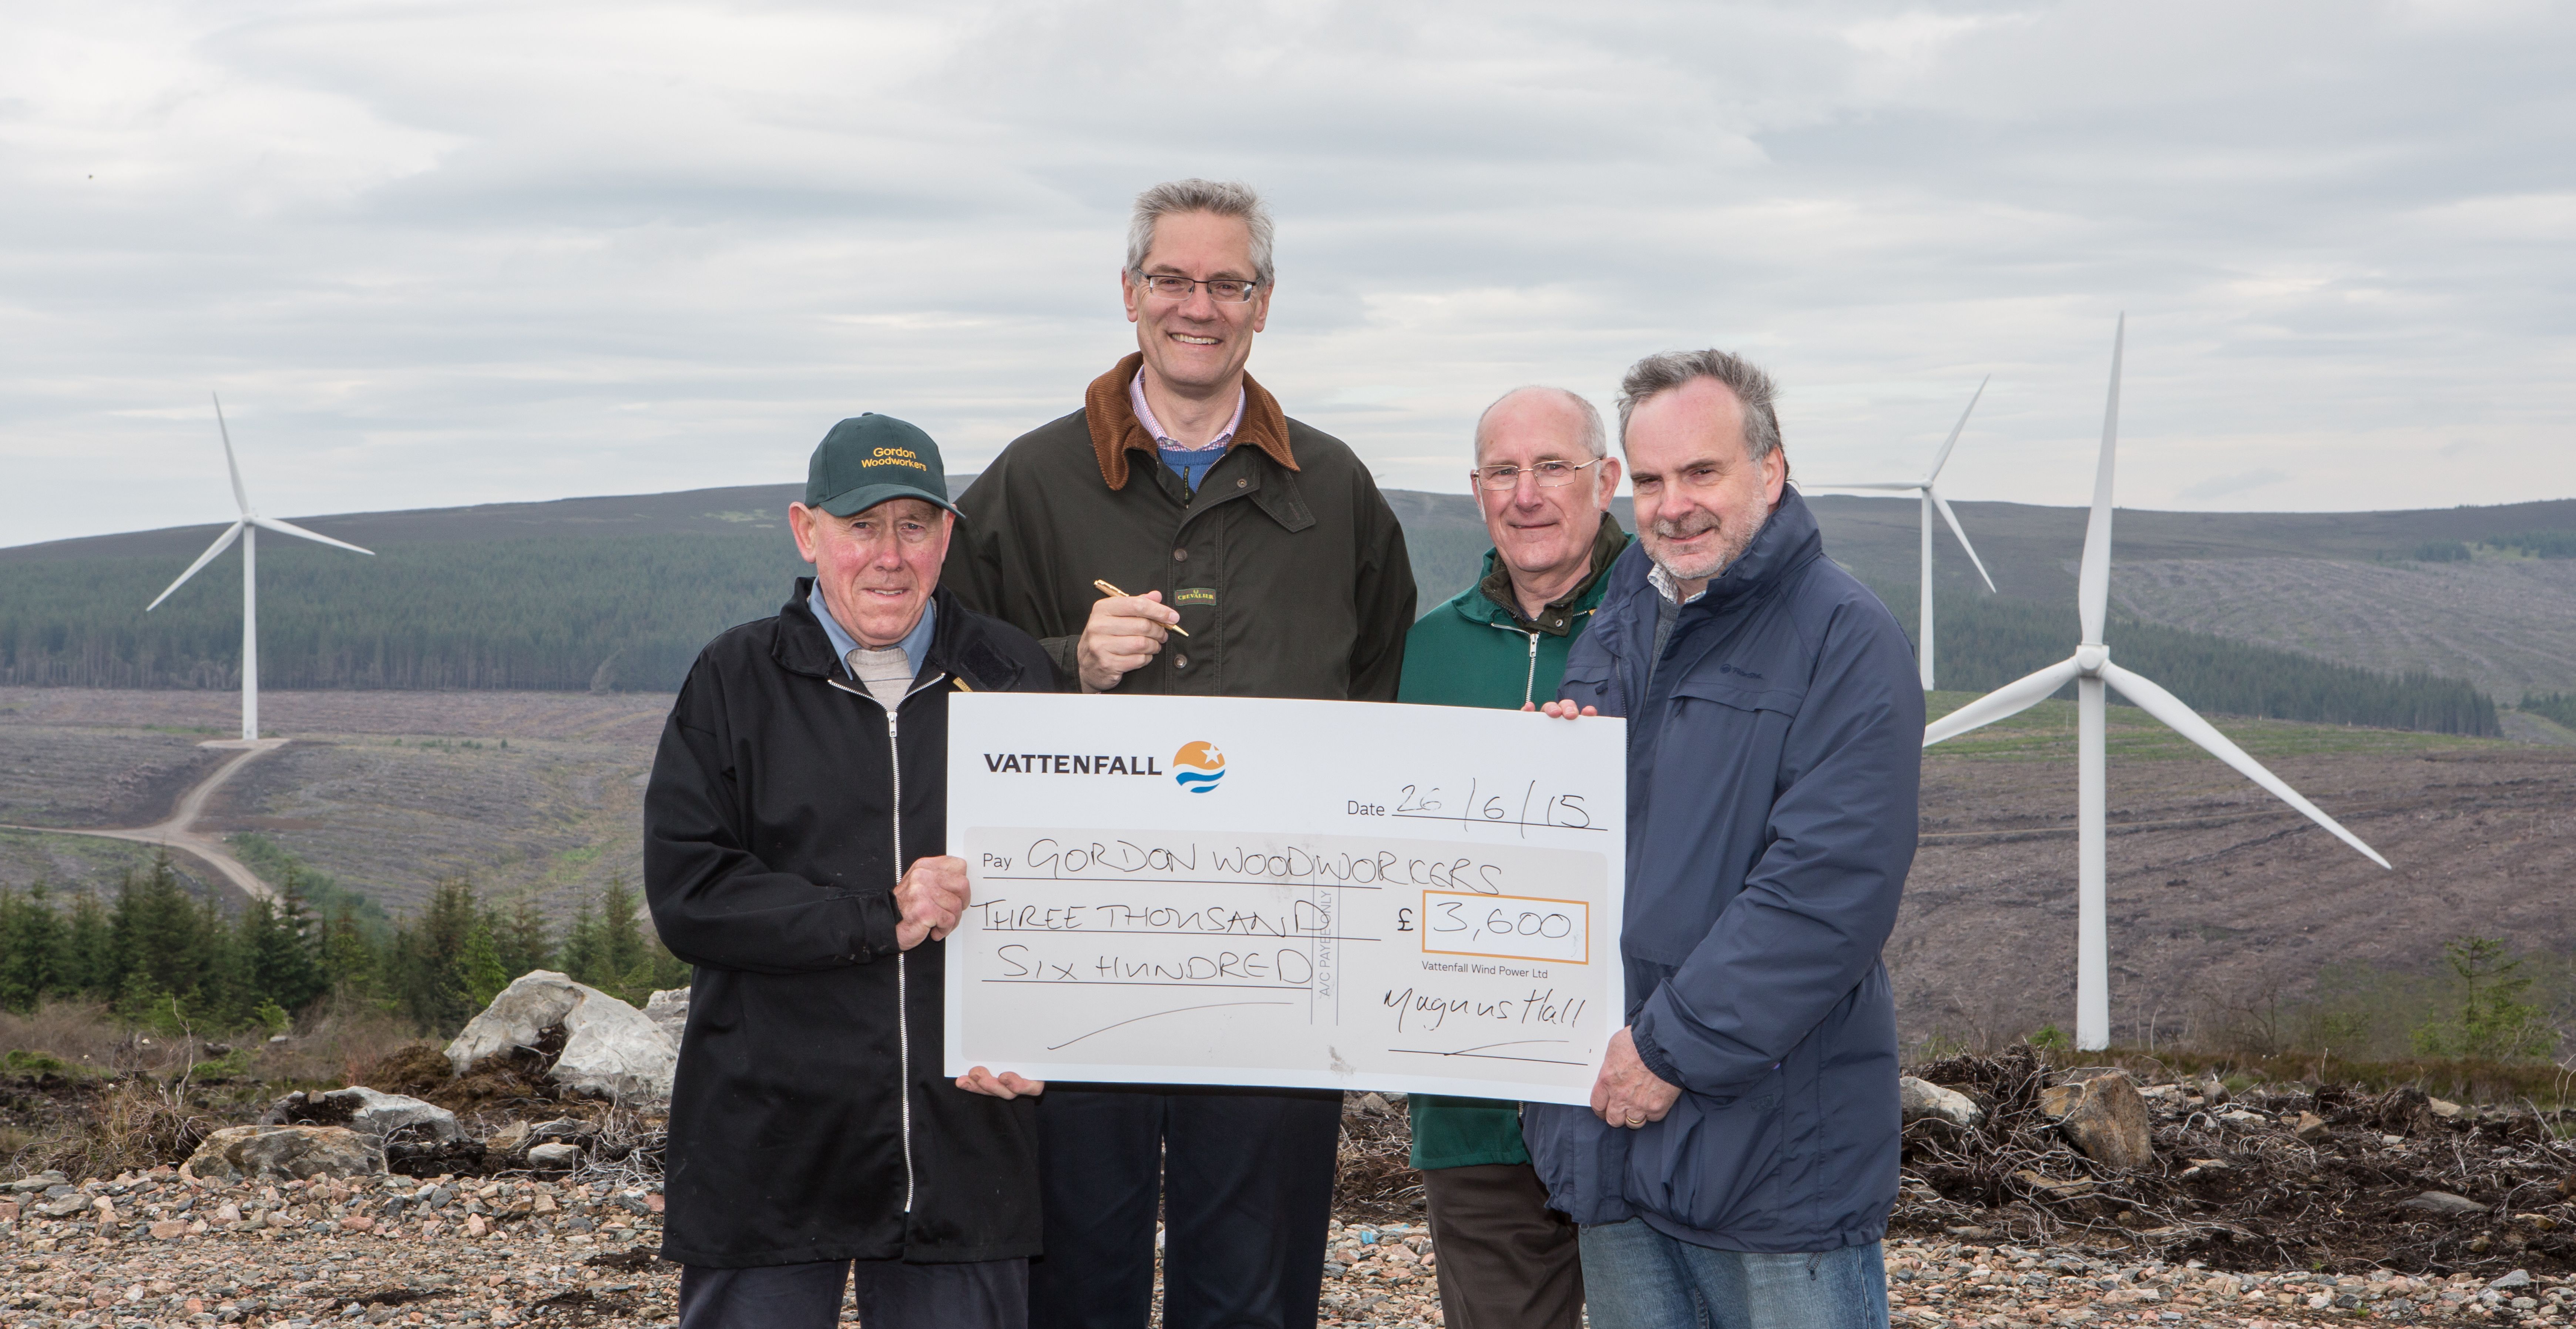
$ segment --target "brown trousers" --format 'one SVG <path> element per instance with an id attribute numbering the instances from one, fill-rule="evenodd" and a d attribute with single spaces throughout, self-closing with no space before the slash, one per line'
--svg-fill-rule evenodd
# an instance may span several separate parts
<path id="1" fill-rule="evenodd" d="M 1565 1215 L 1548 1209 L 1546 1192 L 1529 1163 L 1431 1169 L 1423 1173 L 1446 1329 L 1580 1329 L 1584 1297 L 1577 1228 Z"/>

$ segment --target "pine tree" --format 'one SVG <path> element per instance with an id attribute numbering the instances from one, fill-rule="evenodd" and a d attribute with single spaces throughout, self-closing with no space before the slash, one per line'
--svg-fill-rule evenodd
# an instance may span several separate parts
<path id="1" fill-rule="evenodd" d="M 574 917 L 565 932 L 558 957 L 561 972 L 578 982 L 590 982 L 599 975 L 600 929 L 590 898 L 583 896 L 578 899 Z"/>
<path id="2" fill-rule="evenodd" d="M 24 1013 L 32 1011 L 43 998 L 64 989 L 70 967 L 67 930 L 52 906 L 44 883 L 40 878 L 23 897 L 13 890 L 0 889 L 0 1007 Z"/>
<path id="3" fill-rule="evenodd" d="M 108 911 L 96 895 L 84 892 L 76 896 L 65 931 L 66 966 L 59 991 L 105 1002 L 117 994 L 119 980 L 114 931 Z"/>
<path id="4" fill-rule="evenodd" d="M 288 1012 L 300 1010 L 328 991 L 321 956 L 322 930 L 315 926 L 301 893 L 298 871 L 290 864 L 275 905 L 258 900 L 245 912 L 240 927 L 249 951 L 255 984 L 262 997 Z"/>
<path id="5" fill-rule="evenodd" d="M 513 978 L 501 956 L 496 932 L 502 922 L 497 912 L 488 911 L 478 918 L 459 961 L 459 973 L 464 994 L 471 1008 L 459 1022 L 459 1027 L 491 1002 Z"/>
<path id="6" fill-rule="evenodd" d="M 470 971 L 469 952 L 481 932 L 487 953 L 491 944 L 470 882 L 460 877 L 439 883 L 421 914 L 397 932 L 390 954 L 393 995 L 404 1014 L 423 1027 L 451 1034 L 483 1006 L 473 996 L 475 975 Z M 499 968 L 497 958 L 489 958 L 490 968 Z"/>
<path id="7" fill-rule="evenodd" d="M 599 975 L 593 986 L 612 984 L 625 987 L 639 980 L 649 982 L 649 958 L 643 934 L 638 922 L 638 898 L 621 876 L 612 876 L 602 889 L 600 897 L 598 952 L 594 962 Z"/>
<path id="8" fill-rule="evenodd" d="M 164 995 L 193 1000 L 207 977 L 213 956 L 205 932 L 205 917 L 189 897 L 166 853 L 157 855 L 148 870 L 127 873 L 109 917 L 114 940 L 114 989 L 120 1016 L 133 1021 L 147 1018 L 148 1008 L 134 1003 Z"/>
<path id="9" fill-rule="evenodd" d="M 322 977 L 333 1000 L 346 1006 L 373 1006 L 383 1002 L 388 984 L 381 977 L 387 961 L 359 923 L 346 899 L 337 904 L 325 925 L 321 956 Z"/>
<path id="10" fill-rule="evenodd" d="M 264 998 L 258 986 L 254 955 L 247 932 L 226 918 L 219 901 L 209 896 L 200 902 L 197 935 L 205 958 L 191 1018 L 200 1033 L 228 1033 L 247 1025 Z"/>
<path id="11" fill-rule="evenodd" d="M 496 950 L 503 969 L 513 979 L 529 972 L 550 967 L 555 959 L 550 926 L 532 893 L 521 893 L 506 919 L 500 919 L 497 914 L 492 928 Z"/>

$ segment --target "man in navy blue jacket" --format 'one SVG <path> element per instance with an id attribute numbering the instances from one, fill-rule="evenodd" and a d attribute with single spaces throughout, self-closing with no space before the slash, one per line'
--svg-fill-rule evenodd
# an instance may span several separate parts
<path id="1" fill-rule="evenodd" d="M 1847 1329 L 1888 1322 L 1880 1246 L 1896 1187 L 1901 1147 L 1892 989 L 1881 959 L 1916 843 L 1923 703 L 1907 638 L 1876 596 L 1824 556 L 1817 524 L 1788 481 L 1769 376 L 1727 352 L 1704 351 L 1650 356 L 1628 371 L 1620 401 L 1621 433 L 1634 488 L 1639 542 L 1619 559 L 1591 630 L 1573 649 L 1551 714 L 1602 713 L 1629 717 L 1628 887 L 1622 941 L 1630 1007 L 1594 1089 L 1592 1109 L 1528 1106 L 1524 1133 L 1553 1203 L 1579 1222 L 1591 1324 L 1600 1329 L 1710 1325 Z"/>

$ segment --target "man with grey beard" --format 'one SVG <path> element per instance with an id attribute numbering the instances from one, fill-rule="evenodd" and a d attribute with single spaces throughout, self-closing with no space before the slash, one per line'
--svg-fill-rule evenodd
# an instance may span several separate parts
<path id="1" fill-rule="evenodd" d="M 1591 629 L 1572 649 L 1551 715 L 1625 715 L 1630 723 L 1628 882 L 1621 945 L 1629 1007 L 1585 1109 L 1528 1104 L 1524 1136 L 1554 1205 L 1579 1223 L 1589 1321 L 1597 1329 L 1849 1329 L 1888 1322 L 1880 1248 L 1897 1183 L 1899 1124 L 1894 1004 L 1881 956 L 1915 847 L 1923 703 L 1907 638 L 1876 596 L 1823 555 L 1819 528 L 1789 479 L 1769 375 L 1736 356 L 1715 350 L 1652 355 L 1630 368 L 1618 405 L 1640 540 L 1617 563 Z"/>

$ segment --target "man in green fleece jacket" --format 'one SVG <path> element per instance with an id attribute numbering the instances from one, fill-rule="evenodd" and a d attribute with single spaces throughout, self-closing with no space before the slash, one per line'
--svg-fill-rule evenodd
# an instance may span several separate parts
<path id="1" fill-rule="evenodd" d="M 1621 474 L 1594 407 L 1563 388 L 1525 387 L 1506 394 L 1486 409 L 1476 428 L 1473 485 L 1494 548 L 1481 581 L 1429 612 L 1408 633 L 1398 698 L 1401 702 L 1522 709 L 1554 698 L 1569 649 L 1600 601 L 1609 567 L 1631 538 L 1608 513 Z M 1411 1098 L 1412 1163 L 1424 1171 L 1446 1325 L 1451 1329 L 1575 1329 L 1582 1321 L 1583 1293 L 1576 1228 L 1550 1209 L 1523 1143 L 1516 1103 L 1417 1094 Z"/>

